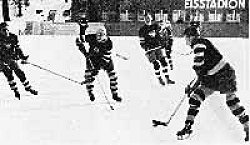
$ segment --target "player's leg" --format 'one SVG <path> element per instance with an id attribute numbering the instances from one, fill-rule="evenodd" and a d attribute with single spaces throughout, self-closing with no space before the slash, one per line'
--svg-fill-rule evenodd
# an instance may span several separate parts
<path id="1" fill-rule="evenodd" d="M 245 109 L 241 104 L 240 106 L 240 99 L 237 97 L 236 97 L 235 93 L 227 93 L 226 96 L 226 103 L 229 108 L 234 116 L 236 116 L 239 120 L 242 125 L 243 125 L 245 133 L 246 133 L 245 141 L 249 141 L 249 115 L 246 114 Z"/>
<path id="2" fill-rule="evenodd" d="M 220 77 L 216 80 L 219 80 L 218 84 L 221 94 L 226 94 L 226 103 L 230 110 L 231 110 L 232 114 L 236 116 L 239 120 L 242 125 L 243 125 L 246 136 L 245 140 L 248 141 L 249 141 L 249 115 L 246 114 L 245 109 L 240 103 L 240 99 L 236 96 L 235 92 L 237 91 L 237 86 L 235 71 L 229 64 L 226 64 L 222 69 L 220 75 L 224 77 Z"/>
<path id="3" fill-rule="evenodd" d="M 92 62 L 88 61 L 86 63 L 85 78 L 86 89 L 90 98 L 91 101 L 94 101 L 95 99 L 95 95 L 94 97 L 93 91 L 94 85 L 93 85 L 95 78 L 96 75 L 98 75 L 99 70 L 95 69 L 94 68 L 91 63 Z"/>
<path id="4" fill-rule="evenodd" d="M 176 83 L 174 81 L 170 79 L 168 67 L 167 57 L 166 54 L 165 49 L 160 49 L 162 50 L 158 50 L 157 53 L 158 58 L 162 67 L 162 71 L 166 79 L 167 83 L 168 84 L 172 84 Z"/>
<path id="5" fill-rule="evenodd" d="M 15 95 L 15 97 L 19 99 L 20 101 L 20 94 L 17 87 L 16 86 L 16 81 L 15 83 L 14 78 L 12 70 L 10 69 L 6 66 L 2 66 L 2 71 L 7 79 L 8 82 L 11 89 L 12 90 L 14 91 Z"/>
<path id="6" fill-rule="evenodd" d="M 114 65 L 112 59 L 106 66 L 104 69 L 106 70 L 110 80 L 110 88 L 112 95 L 113 99 L 119 102 L 123 100 L 121 99 L 123 98 L 119 97 L 118 92 L 118 86 L 117 88 L 118 83 L 117 80 L 118 78 L 114 69 Z"/>
<path id="7" fill-rule="evenodd" d="M 166 53 L 169 65 L 171 70 L 173 70 L 173 63 L 171 55 L 172 50 L 171 52 L 171 48 L 169 45 L 170 48 L 166 48 Z"/>
<path id="8" fill-rule="evenodd" d="M 180 131 L 177 132 L 177 135 L 179 139 L 184 139 L 186 135 L 189 136 L 192 132 L 192 126 L 194 123 L 195 118 L 199 112 L 199 109 L 203 101 L 205 101 L 205 98 L 213 93 L 214 91 L 211 90 L 202 86 L 201 86 L 194 90 L 194 91 L 190 97 L 189 100 L 189 105 L 190 105 L 188 110 L 186 119 L 185 123 L 185 127 Z"/>
<path id="9" fill-rule="evenodd" d="M 25 88 L 25 90 L 30 92 L 31 94 L 35 95 L 39 94 L 37 93 L 39 92 L 33 89 L 32 88 L 32 87 L 29 82 L 26 78 L 25 73 L 20 69 L 18 65 L 15 61 L 11 61 L 9 64 L 10 69 L 14 71 L 16 75 L 22 83 Z"/>
<path id="10" fill-rule="evenodd" d="M 148 53 L 147 52 L 146 56 L 151 64 L 153 64 L 153 69 L 154 67 L 155 74 L 161 85 L 165 85 L 165 83 L 161 76 L 160 69 L 161 65 L 160 67 L 160 62 L 158 62 L 155 52 L 156 51 L 152 51 Z"/>
<path id="11" fill-rule="evenodd" d="M 160 62 L 156 60 L 153 62 L 152 63 L 154 68 L 155 74 L 159 81 L 161 85 L 165 85 L 165 83 L 161 76 L 160 69 Z"/>

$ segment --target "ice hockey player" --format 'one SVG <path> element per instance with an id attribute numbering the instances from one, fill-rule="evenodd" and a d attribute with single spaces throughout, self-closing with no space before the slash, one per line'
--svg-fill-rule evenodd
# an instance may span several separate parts
<path id="1" fill-rule="evenodd" d="M 159 24 L 159 28 L 158 32 L 160 36 L 161 42 L 162 47 L 165 48 L 168 61 L 169 65 L 171 70 L 173 70 L 173 62 L 171 57 L 172 49 L 173 42 L 172 29 L 170 21 L 167 20 L 163 21 L 165 20 L 160 20 Z"/>
<path id="2" fill-rule="evenodd" d="M 10 73 L 13 71 L 20 80 L 24 86 L 26 91 L 28 91 L 32 94 L 37 96 L 38 92 L 32 88 L 28 81 L 27 80 L 25 75 L 23 71 L 21 70 L 17 61 L 19 60 L 23 60 L 20 62 L 25 63 L 28 58 L 28 56 L 25 56 L 22 51 L 18 44 L 18 39 L 16 35 L 9 32 L 8 28 L 6 27 L 8 26 L 6 22 L 4 22 L 0 24 L 0 47 L 1 51 L 0 54 L 0 58 L 1 64 L 3 64 L 7 66 L 11 71 L 7 71 Z M 16 97 L 18 98 L 20 98 L 20 96 L 18 97 L 18 93 L 16 91 Z M 12 86 L 14 85 L 9 84 Z M 9 74 L 10 75 L 11 77 L 11 74 Z"/>
<path id="3" fill-rule="evenodd" d="M 155 75 L 156 75 L 161 85 L 165 85 L 165 81 L 162 79 L 160 70 L 162 66 L 162 71 L 166 79 L 167 84 L 174 84 L 175 82 L 170 79 L 168 72 L 168 64 L 166 58 L 166 54 L 165 47 L 164 49 L 161 45 L 160 37 L 157 32 L 159 27 L 158 26 L 156 23 L 152 24 L 152 18 L 151 14 L 147 13 L 145 16 L 145 25 L 142 26 L 139 31 L 140 44 L 143 49 L 145 50 L 145 54 L 147 58 L 148 58 L 150 63 L 152 63 L 155 71 Z"/>
<path id="4" fill-rule="evenodd" d="M 81 39 L 76 39 L 76 44 L 79 48 L 80 51 L 85 55 L 86 59 L 85 81 L 82 83 L 86 83 L 86 88 L 90 97 L 90 100 L 93 101 L 95 100 L 95 95 L 94 97 L 93 90 L 94 86 L 93 83 L 100 70 L 102 69 L 107 72 L 108 75 L 110 80 L 110 89 L 112 94 L 112 98 L 116 101 L 121 102 L 122 98 L 118 96 L 117 78 L 116 73 L 114 69 L 114 65 L 113 61 L 111 57 L 111 51 L 113 47 L 113 46 L 111 39 L 107 36 L 107 34 L 106 30 L 104 26 L 101 26 L 97 29 L 95 34 L 89 34 L 82 37 L 83 38 L 85 38 L 85 40 Z M 88 43 L 89 44 L 89 48 L 88 53 L 85 48 L 84 43 L 84 41 Z M 80 22 L 80 25 L 84 26 L 88 26 L 86 21 L 84 22 Z M 82 32 L 81 34 L 86 34 Z"/>
<path id="5" fill-rule="evenodd" d="M 244 107 L 240 105 L 240 99 L 237 97 L 235 92 L 237 91 L 235 71 L 229 63 L 224 60 L 222 55 L 210 41 L 206 39 L 201 37 L 195 26 L 189 26 L 184 33 L 187 46 L 188 45 L 193 49 L 194 53 L 194 63 L 193 68 L 197 75 L 195 83 L 197 87 L 192 87 L 192 85 L 188 85 L 185 90 L 187 94 L 191 94 L 189 98 L 189 104 L 190 106 L 188 110 L 184 128 L 180 131 L 176 132 L 179 139 L 184 139 L 186 135 L 189 136 L 192 132 L 192 125 L 194 124 L 194 120 L 198 113 L 201 105 L 203 101 L 215 91 L 218 91 L 226 96 L 226 103 L 233 115 L 237 117 L 242 125 L 246 134 L 245 141 L 249 141 L 249 115 L 246 114 Z"/>

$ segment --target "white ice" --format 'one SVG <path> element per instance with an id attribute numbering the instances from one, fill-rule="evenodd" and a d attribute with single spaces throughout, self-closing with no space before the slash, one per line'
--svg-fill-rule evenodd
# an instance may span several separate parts
<path id="1" fill-rule="evenodd" d="M 185 46 L 184 39 L 180 38 L 176 38 L 174 42 L 173 53 L 174 70 L 170 72 L 171 78 L 176 81 L 176 85 L 160 86 L 155 77 L 152 66 L 147 60 L 142 49 L 139 46 L 139 39 L 136 37 L 111 37 L 114 44 L 114 48 L 113 52 L 130 58 L 127 61 L 115 56 L 113 56 L 118 77 L 118 85 L 120 94 L 123 99 L 121 103 L 114 102 L 110 96 L 108 78 L 104 72 L 100 73 L 98 78 L 95 82 L 95 88 L 96 102 L 90 102 L 85 87 L 57 76 L 28 64 L 21 66 L 32 86 L 39 91 L 39 96 L 33 96 L 26 92 L 18 79 L 16 78 L 22 99 L 19 101 L 14 98 L 14 94 L 9 87 L 6 79 L 1 73 L 0 78 L 0 143 L 4 145 L 129 145 L 141 145 L 192 144 L 244 144 L 244 134 L 243 129 L 236 118 L 232 115 L 225 102 L 225 96 L 216 93 L 205 101 L 195 121 L 194 132 L 190 139 L 181 141 L 176 138 L 176 132 L 183 128 L 188 106 L 188 99 L 186 99 L 180 109 L 171 121 L 168 127 L 164 127 L 152 128 L 151 119 L 168 120 L 172 113 L 184 94 L 184 89 L 187 83 L 194 77 L 194 73 L 191 69 L 191 56 L 180 55 L 190 52 L 189 48 Z M 20 44 L 26 54 L 30 55 L 29 61 L 45 68 L 79 81 L 84 80 L 85 59 L 75 45 L 75 36 L 20 36 Z M 237 38 L 211 38 L 210 40 L 215 44 L 225 57 L 233 66 L 236 70 L 238 82 L 238 95 L 243 105 L 249 114 L 250 76 L 250 62 L 249 39 Z M 110 110 L 109 106 L 106 102 L 102 88 L 114 107 L 114 111 Z"/>

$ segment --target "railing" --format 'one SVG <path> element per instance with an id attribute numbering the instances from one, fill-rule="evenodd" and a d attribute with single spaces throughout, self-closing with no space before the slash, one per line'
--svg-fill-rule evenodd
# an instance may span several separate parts
<path id="1" fill-rule="evenodd" d="M 202 23 L 202 30 L 201 34 L 204 36 L 209 37 L 241 37 L 248 38 L 249 36 L 249 24 L 247 23 L 221 23 L 206 22 Z M 48 23 L 40 22 L 42 23 L 36 22 L 27 22 L 25 33 L 25 34 L 30 35 L 78 35 L 79 33 L 79 28 L 78 24 L 74 23 Z M 132 21 L 128 22 L 105 22 L 103 23 L 105 26 L 109 35 L 114 36 L 138 36 L 138 34 L 140 27 L 145 23 L 141 22 L 137 22 Z M 173 35 L 176 37 L 182 37 L 184 29 L 186 28 L 188 24 L 184 23 L 185 24 L 172 24 L 173 31 Z"/>

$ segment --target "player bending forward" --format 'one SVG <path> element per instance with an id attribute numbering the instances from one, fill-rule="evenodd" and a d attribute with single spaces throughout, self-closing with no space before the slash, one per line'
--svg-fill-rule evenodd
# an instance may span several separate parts
<path id="1" fill-rule="evenodd" d="M 240 102 L 239 98 L 237 97 L 235 93 L 237 89 L 236 84 L 236 80 L 235 71 L 229 63 L 225 61 L 220 53 L 210 41 L 206 39 L 200 37 L 196 27 L 192 26 L 187 28 L 184 33 L 187 46 L 190 45 L 194 52 L 194 63 L 193 68 L 196 72 L 197 78 L 195 83 L 197 87 L 193 87 L 188 85 L 186 88 L 186 93 L 190 94 L 189 102 L 190 106 L 188 110 L 184 128 L 176 133 L 179 139 L 183 139 L 185 135 L 189 136 L 192 132 L 191 126 L 194 124 L 194 120 L 198 113 L 202 102 L 215 91 L 219 91 L 221 95 L 222 94 L 226 94 L 226 104 L 230 109 L 233 115 L 235 115 L 239 120 L 239 121 L 243 126 L 246 134 L 245 141 L 249 141 L 249 116 L 245 112 L 245 108 L 239 104 Z"/>
<path id="2" fill-rule="evenodd" d="M 143 49 L 145 50 L 145 54 L 146 56 L 149 60 L 149 62 L 153 64 L 155 72 L 155 74 L 157 77 L 161 85 L 165 85 L 165 81 L 162 79 L 160 70 L 162 66 L 162 71 L 166 79 L 167 84 L 174 84 L 175 82 L 170 79 L 168 72 L 168 65 L 167 61 L 165 48 L 161 46 L 161 39 L 159 33 L 157 33 L 159 29 L 159 26 L 156 24 L 152 24 L 152 17 L 150 14 L 146 14 L 148 15 L 145 15 L 145 25 L 142 26 L 139 31 L 140 44 Z"/>
<path id="3" fill-rule="evenodd" d="M 16 99 L 17 98 L 20 99 L 20 95 L 18 90 L 17 89 L 15 81 L 14 83 L 13 71 L 20 80 L 24 86 L 26 91 L 28 91 L 32 94 L 37 95 L 38 93 L 36 90 L 32 89 L 31 85 L 30 85 L 28 80 L 26 78 L 25 73 L 21 70 L 17 61 L 21 59 L 24 64 L 27 59 L 28 59 L 28 56 L 25 56 L 22 51 L 18 44 L 18 39 L 16 35 L 9 32 L 8 28 L 7 27 L 8 25 L 4 22 L 0 24 L 0 64 L 3 71 L 9 82 L 9 84 L 12 90 L 14 90 Z"/>
<path id="4" fill-rule="evenodd" d="M 81 32 L 85 36 L 81 35 L 82 39 L 78 39 L 77 38 L 76 43 L 79 48 L 79 50 L 83 53 L 86 58 L 86 62 L 85 79 L 84 83 L 86 84 L 86 88 L 90 97 L 90 100 L 93 101 L 95 100 L 95 95 L 94 97 L 93 90 L 94 86 L 93 83 L 95 79 L 95 78 L 98 74 L 100 69 L 102 69 L 107 72 L 108 75 L 110 80 L 110 88 L 112 95 L 113 99 L 119 102 L 123 100 L 118 96 L 117 78 L 116 73 L 114 69 L 114 65 L 113 61 L 111 57 L 111 51 L 113 47 L 112 41 L 111 40 L 107 35 L 106 30 L 104 26 L 102 28 L 102 26 L 96 30 L 96 34 L 93 34 L 85 35 L 85 31 L 88 26 L 86 20 L 80 22 L 80 27 L 82 27 Z M 90 47 L 88 53 L 86 50 L 84 45 L 84 41 L 88 42 Z M 85 37 L 85 40 L 83 40 L 83 37 Z"/>

